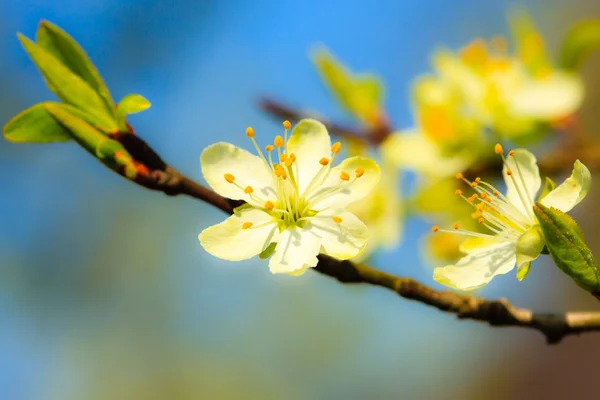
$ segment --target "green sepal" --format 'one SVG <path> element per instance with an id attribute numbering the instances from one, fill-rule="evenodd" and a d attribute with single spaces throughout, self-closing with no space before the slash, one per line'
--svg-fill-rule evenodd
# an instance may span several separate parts
<path id="1" fill-rule="evenodd" d="M 271 256 L 274 252 L 277 244 L 276 242 L 271 242 L 268 247 L 259 254 L 259 258 L 261 259 L 265 259 Z"/>
<path id="2" fill-rule="evenodd" d="M 107 106 L 104 101 L 96 91 L 81 78 L 60 62 L 56 57 L 34 42 L 22 35 L 18 34 L 19 39 L 33 61 L 43 75 L 50 90 L 54 92 L 62 101 L 79 109 L 89 114 L 94 120 L 93 125 L 98 127 L 107 132 L 114 132 L 118 131 L 118 126 L 112 111 Z"/>
<path id="3" fill-rule="evenodd" d="M 117 120 L 121 126 L 121 131 L 127 131 L 125 116 L 131 114 L 138 113 L 147 109 L 151 107 L 151 103 L 145 98 L 141 95 L 137 94 L 129 94 L 124 97 L 119 103 L 116 110 L 116 114 Z"/>
<path id="4" fill-rule="evenodd" d="M 545 177 L 545 182 L 538 200 L 539 202 L 551 192 L 556 189 L 557 185 L 556 184 L 553 180 L 548 177 Z"/>
<path id="5" fill-rule="evenodd" d="M 41 21 L 36 34 L 36 41 L 38 45 L 52 55 L 73 73 L 85 81 L 91 88 L 95 90 L 104 101 L 106 105 L 110 110 L 114 110 L 114 104 L 109 91 L 97 70 L 83 49 L 72 37 L 59 27 L 47 21 Z"/>
<path id="6" fill-rule="evenodd" d="M 598 292 L 600 288 L 600 269 L 585 242 L 583 233 L 578 225 L 570 216 L 559 210 L 551 207 L 547 207 L 538 202 L 534 208 L 535 213 L 545 238 L 547 248 L 557 267 L 573 279 L 577 285 L 591 292 Z"/>
<path id="7" fill-rule="evenodd" d="M 535 225 L 523 233 L 518 239 L 516 245 L 516 263 L 518 267 L 517 276 L 518 280 L 523 280 L 529 272 L 531 262 L 538 258 L 544 247 L 545 243 L 543 234 L 539 226 Z"/>
<path id="8" fill-rule="evenodd" d="M 573 26 L 563 41 L 559 57 L 558 64 L 561 68 L 569 70 L 574 70 L 581 66 L 583 63 L 592 52 L 600 48 L 600 20 L 596 19 L 579 22 Z"/>

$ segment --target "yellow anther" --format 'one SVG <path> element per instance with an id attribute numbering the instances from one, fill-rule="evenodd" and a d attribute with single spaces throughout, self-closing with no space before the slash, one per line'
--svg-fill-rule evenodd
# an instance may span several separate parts
<path id="1" fill-rule="evenodd" d="M 480 176 L 479 178 L 478 176 L 475 180 L 475 182 L 479 183 L 481 180 Z"/>
<path id="2" fill-rule="evenodd" d="M 342 218 L 338 217 L 340 216 L 335 216 L 331 218 L 333 219 L 333 221 L 339 224 L 340 223 L 342 222 Z"/>
<path id="3" fill-rule="evenodd" d="M 475 207 L 478 211 L 482 211 L 484 207 L 484 204 L 482 203 L 478 203 L 480 204 L 475 205 Z"/>
<path id="4" fill-rule="evenodd" d="M 512 171 L 509 169 L 507 169 L 506 173 L 509 177 L 510 176 L 512 175 Z"/>
<path id="5" fill-rule="evenodd" d="M 499 192 L 496 190 L 494 190 L 493 193 L 494 196 L 499 196 Z"/>
<path id="6" fill-rule="evenodd" d="M 252 187 L 251 186 L 247 186 L 244 190 L 244 193 L 249 194 L 253 193 L 254 191 Z"/>
<path id="7" fill-rule="evenodd" d="M 482 217 L 478 219 L 478 223 L 481 224 L 483 224 L 485 220 L 484 219 L 483 217 Z"/>
<path id="8" fill-rule="evenodd" d="M 274 203 L 270 201 L 267 201 L 264 206 L 264 208 L 270 211 L 274 208 Z"/>
<path id="9" fill-rule="evenodd" d="M 457 230 L 461 227 L 460 226 L 457 222 L 456 224 L 453 225 L 455 226 L 453 226 L 455 230 Z"/>
<path id="10" fill-rule="evenodd" d="M 295 161 L 295 157 L 288 157 L 284 162 L 285 166 L 289 168 L 294 162 Z"/>
<path id="11" fill-rule="evenodd" d="M 457 189 L 455 192 L 456 195 L 462 195 L 462 193 L 463 193 L 461 189 Z"/>
<path id="12" fill-rule="evenodd" d="M 479 197 L 477 193 L 474 193 L 472 196 L 473 199 L 477 199 Z"/>
<path id="13" fill-rule="evenodd" d="M 229 183 L 233 183 L 235 179 L 235 177 L 231 174 L 228 173 L 224 174 L 224 179 Z"/>
<path id="14" fill-rule="evenodd" d="M 265 148 L 266 151 L 269 152 L 273 150 L 274 150 L 274 146 L 272 145 L 267 145 Z"/>
<path id="15" fill-rule="evenodd" d="M 478 182 L 475 182 L 475 181 L 471 183 L 471 187 L 474 188 L 478 186 Z"/>
<path id="16" fill-rule="evenodd" d="M 248 127 L 246 130 L 246 136 L 252 138 L 255 136 L 254 131 L 252 127 Z"/>
<path id="17" fill-rule="evenodd" d="M 487 198 L 483 199 L 489 203 L 492 203 L 492 199 L 490 197 L 485 197 Z"/>
<path id="18" fill-rule="evenodd" d="M 286 120 L 283 123 L 284 128 L 287 130 L 289 130 L 291 128 L 291 124 L 290 121 Z"/>
<path id="19" fill-rule="evenodd" d="M 509 156 L 514 156 L 514 152 L 515 154 L 514 150 L 510 150 L 509 152 Z"/>
<path id="20" fill-rule="evenodd" d="M 282 147 L 284 144 L 283 138 L 279 135 L 277 135 L 274 140 L 274 146 L 277 147 Z"/>
<path id="21" fill-rule="evenodd" d="M 245 230 L 250 228 L 254 225 L 253 224 L 252 222 L 246 222 L 242 224 L 242 229 Z"/>
<path id="22" fill-rule="evenodd" d="M 322 166 L 327 166 L 329 163 L 329 159 L 327 158 L 321 158 L 319 162 Z"/>
<path id="23" fill-rule="evenodd" d="M 470 203 L 472 203 L 475 199 L 474 197 L 470 197 L 466 199 L 468 200 L 467 201 Z"/>
<path id="24" fill-rule="evenodd" d="M 346 181 L 348 181 L 350 178 L 349 174 L 347 172 L 343 171 L 340 174 L 340 179 Z"/>
<path id="25" fill-rule="evenodd" d="M 358 168 L 355 170 L 356 178 L 359 178 L 364 175 L 365 172 L 363 168 Z"/>
<path id="26" fill-rule="evenodd" d="M 288 155 L 284 153 L 282 154 L 281 154 L 280 158 L 280 162 L 282 162 L 282 163 L 286 161 L 288 159 Z"/>
<path id="27" fill-rule="evenodd" d="M 495 145 L 494 150 L 496 154 L 503 154 L 503 149 L 502 147 L 499 143 Z"/>
<path id="28" fill-rule="evenodd" d="M 432 232 L 437 232 L 439 231 L 439 227 L 437 225 L 435 226 L 434 226 L 431 228 Z"/>
<path id="29" fill-rule="evenodd" d="M 478 210 L 476 211 L 470 215 L 473 217 L 471 218 L 475 219 L 481 217 L 481 212 Z"/>
<path id="30" fill-rule="evenodd" d="M 340 152 L 341 148 L 341 143 L 339 142 L 337 142 L 332 145 L 331 150 L 334 154 L 338 154 Z"/>
<path id="31" fill-rule="evenodd" d="M 456 179 L 461 179 L 463 178 L 463 174 L 459 172 L 460 173 L 458 173 L 454 176 L 456 176 Z"/>

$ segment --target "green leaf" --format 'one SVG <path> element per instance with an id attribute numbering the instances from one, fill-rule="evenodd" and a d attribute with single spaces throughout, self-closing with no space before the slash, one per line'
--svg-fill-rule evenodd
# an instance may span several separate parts
<path id="1" fill-rule="evenodd" d="M 44 103 L 39 103 L 23 111 L 11 119 L 3 128 L 3 133 L 6 139 L 13 142 L 32 142 L 39 143 L 64 142 L 71 139 L 69 132 L 50 115 L 44 107 Z"/>
<path id="2" fill-rule="evenodd" d="M 120 122 L 126 115 L 131 114 L 138 113 L 147 109 L 151 106 L 151 103 L 145 98 L 141 95 L 137 94 L 129 94 L 124 97 L 119 103 L 117 107 L 117 118 Z"/>
<path id="3" fill-rule="evenodd" d="M 551 178 L 547 177 L 546 176 L 544 185 L 542 191 L 538 200 L 540 201 L 545 197 L 552 191 L 556 189 L 556 184 Z"/>
<path id="4" fill-rule="evenodd" d="M 600 20 L 597 19 L 580 22 L 573 26 L 565 38 L 562 45 L 559 57 L 559 66 L 564 69 L 573 70 L 578 68 L 587 58 L 592 52 L 600 48 Z"/>
<path id="5" fill-rule="evenodd" d="M 55 57 L 44 49 L 21 34 L 17 34 L 26 50 L 44 77 L 48 86 L 62 101 L 79 109 L 89 114 L 94 120 L 94 125 L 106 132 L 114 132 L 118 131 L 118 126 L 111 109 L 110 111 L 104 102 L 97 92 L 93 89 L 81 78 L 73 73 Z"/>
<path id="6" fill-rule="evenodd" d="M 71 106 L 54 102 L 41 102 L 23 111 L 11 119 L 5 126 L 3 130 L 3 134 L 7 140 L 15 142 L 30 142 L 39 143 L 62 142 L 72 139 L 70 132 L 57 122 L 46 109 L 46 105 L 53 105 L 57 107 L 61 107 L 72 114 L 89 122 L 93 122 L 93 118 L 89 115 Z"/>
<path id="7" fill-rule="evenodd" d="M 534 209 L 534 211 L 539 222 L 545 238 L 546 246 L 556 265 L 574 280 L 576 284 L 588 291 L 595 293 L 600 291 L 600 268 L 596 262 L 592 254 L 586 245 L 583 233 L 575 221 L 569 216 L 561 211 L 554 208 L 549 208 L 538 202 Z"/>
<path id="8" fill-rule="evenodd" d="M 272 242 L 264 251 L 259 254 L 259 258 L 261 259 L 265 259 L 271 256 L 274 252 L 277 244 L 276 242 Z"/>
<path id="9" fill-rule="evenodd" d="M 95 67 L 85 52 L 75 40 L 63 30 L 57 26 L 47 21 L 42 21 L 39 25 L 36 35 L 36 41 L 38 45 L 52 55 L 65 66 L 82 79 L 93 89 L 98 93 L 110 110 L 114 109 L 114 103 L 110 95 L 109 91 Z"/>
<path id="10" fill-rule="evenodd" d="M 530 270 L 531 264 L 531 262 L 528 262 L 518 267 L 517 274 L 517 279 L 520 281 L 524 280 L 525 278 L 528 274 Z"/>

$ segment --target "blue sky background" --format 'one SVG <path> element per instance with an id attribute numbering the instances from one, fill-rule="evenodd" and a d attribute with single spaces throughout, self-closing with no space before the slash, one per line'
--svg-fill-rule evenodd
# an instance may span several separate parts
<path id="1" fill-rule="evenodd" d="M 112 174 L 73 144 L 21 145 L 3 142 L 0 149 L 0 398 L 361 398 L 477 398 L 483 393 L 510 396 L 574 363 L 573 382 L 585 385 L 585 347 L 600 343 L 592 338 L 570 339 L 560 350 L 547 348 L 538 334 L 512 329 L 495 329 L 473 322 L 456 322 L 454 318 L 376 288 L 344 286 L 313 272 L 297 279 L 271 275 L 263 261 L 230 263 L 207 256 L 197 241 L 197 233 L 225 217 L 208 206 L 186 198 L 171 198 L 143 190 Z M 33 38 L 39 19 L 47 19 L 64 28 L 81 43 L 96 64 L 117 99 L 131 92 L 141 93 L 154 104 L 151 109 L 130 119 L 137 131 L 174 167 L 200 181 L 199 156 L 204 147 L 221 139 L 246 147 L 245 126 L 252 125 L 259 136 L 273 137 L 281 127 L 256 107 L 256 99 L 263 93 L 340 121 L 349 121 L 322 86 L 307 56 L 313 45 L 324 44 L 356 71 L 377 71 L 387 84 L 387 107 L 394 127 L 411 127 L 408 91 L 412 79 L 429 69 L 429 55 L 439 45 L 458 48 L 474 38 L 506 33 L 505 15 L 511 3 L 504 1 L 272 1 L 41 1 L 0 2 L 0 115 L 2 124 L 25 107 L 53 97 L 16 39 L 17 30 Z M 539 263 L 524 283 L 509 276 L 497 280 L 479 294 L 491 297 L 505 296 L 515 303 L 542 311 L 598 307 L 549 264 Z M 534 15 L 554 50 L 568 25 L 581 18 L 600 14 L 600 7 L 592 1 L 539 1 L 520 2 Z M 396 251 L 375 257 L 375 266 L 438 287 L 431 278 L 431 268 L 419 262 L 420 234 L 430 229 L 425 223 L 409 220 L 403 245 Z"/>

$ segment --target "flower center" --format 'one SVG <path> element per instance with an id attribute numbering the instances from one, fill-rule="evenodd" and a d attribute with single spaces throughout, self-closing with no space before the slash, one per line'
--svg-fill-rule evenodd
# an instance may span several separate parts
<path id="1" fill-rule="evenodd" d="M 346 189 L 365 174 L 365 170 L 357 167 L 352 175 L 346 171 L 339 172 L 339 184 L 324 188 L 320 188 L 330 176 L 332 171 L 331 164 L 341 149 L 341 143 L 337 142 L 332 145 L 330 156 L 321 158 L 318 162 L 320 167 L 302 193 L 298 184 L 301 171 L 298 166 L 296 155 L 288 150 L 288 132 L 291 127 L 290 121 L 285 121 L 283 125 L 285 129 L 284 136 L 277 135 L 272 144 L 265 146 L 266 157 L 255 139 L 254 129 L 249 126 L 246 130 L 246 136 L 251 139 L 259 155 L 271 173 L 273 178 L 272 187 L 276 200 L 274 201 L 264 198 L 249 185 L 245 186 L 236 181 L 235 177 L 229 173 L 224 174 L 224 179 L 229 183 L 236 186 L 248 196 L 247 200 L 253 207 L 262 209 L 274 217 L 282 229 L 292 226 L 304 226 L 311 218 L 321 218 L 312 208 L 320 201 L 342 190 Z M 259 227 L 245 222 L 241 229 L 251 229 Z M 339 225 L 343 221 L 337 216 L 327 216 Z"/>
<path id="2" fill-rule="evenodd" d="M 535 218 L 532 210 L 533 206 L 532 197 L 528 191 L 524 175 L 512 149 L 508 154 L 509 158 L 513 160 L 514 170 L 510 169 L 507 159 L 500 144 L 496 144 L 494 149 L 496 154 L 500 155 L 506 168 L 506 174 L 516 191 L 522 206 L 516 205 L 492 185 L 478 177 L 473 181 L 466 179 L 462 173 L 457 173 L 456 178 L 465 182 L 475 192 L 470 196 L 466 196 L 461 189 L 456 189 L 455 194 L 463 199 L 475 209 L 471 216 L 495 234 L 494 235 L 469 231 L 461 229 L 459 224 L 454 224 L 453 229 L 440 229 L 437 225 L 432 228 L 432 232 L 440 232 L 455 233 L 470 236 L 515 241 L 528 229 L 534 224 Z"/>

